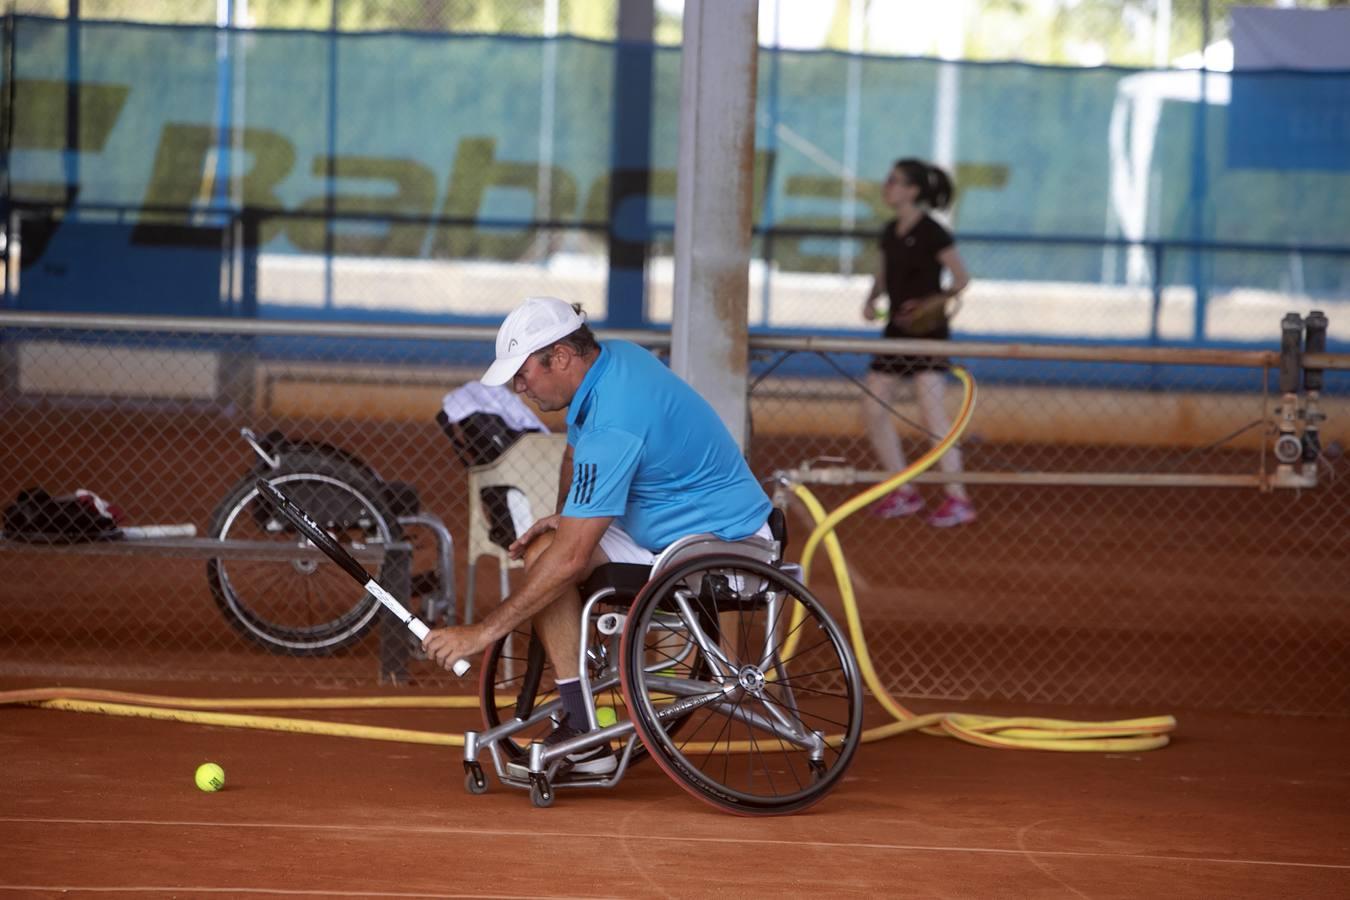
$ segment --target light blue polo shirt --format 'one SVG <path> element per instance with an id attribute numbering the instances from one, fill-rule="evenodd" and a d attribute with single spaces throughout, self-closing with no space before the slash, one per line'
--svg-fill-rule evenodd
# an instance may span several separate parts
<path id="1" fill-rule="evenodd" d="M 644 548 L 656 553 L 683 536 L 710 532 L 725 540 L 738 540 L 752 535 L 765 523 L 772 505 L 742 456 L 737 445 L 710 404 L 650 352 L 628 341 L 601 341 L 601 351 L 584 378 L 567 411 L 568 441 L 574 452 L 571 488 L 562 515 L 579 518 L 616 517 L 616 524 Z"/>

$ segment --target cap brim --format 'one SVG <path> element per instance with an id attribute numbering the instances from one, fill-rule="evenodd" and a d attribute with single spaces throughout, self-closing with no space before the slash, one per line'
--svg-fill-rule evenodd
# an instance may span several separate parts
<path id="1" fill-rule="evenodd" d="M 524 363 L 529 354 L 528 352 L 501 358 L 497 358 L 480 378 L 481 383 L 490 386 L 497 386 L 504 385 L 511 381 Z"/>

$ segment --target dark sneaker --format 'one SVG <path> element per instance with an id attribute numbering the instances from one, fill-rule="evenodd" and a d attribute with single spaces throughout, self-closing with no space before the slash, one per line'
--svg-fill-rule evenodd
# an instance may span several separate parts
<path id="1" fill-rule="evenodd" d="M 608 742 L 598 746 L 575 751 L 567 756 L 567 772 L 591 775 L 603 775 L 613 773 L 617 767 L 617 760 Z M 550 747 L 587 733 L 571 727 L 565 719 L 543 740 L 544 745 Z M 507 766 L 518 777 L 529 777 L 528 759 L 512 763 Z"/>

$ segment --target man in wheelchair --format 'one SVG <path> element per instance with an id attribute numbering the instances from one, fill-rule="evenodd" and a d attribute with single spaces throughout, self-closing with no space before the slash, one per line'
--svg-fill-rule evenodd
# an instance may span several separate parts
<path id="1" fill-rule="evenodd" d="M 458 659 L 474 657 L 529 619 L 552 664 L 566 716 L 545 743 L 557 743 L 587 731 L 590 717 L 578 678 L 580 598 L 577 586 L 605 562 L 650 566 L 662 550 L 687 535 L 710 533 L 730 542 L 756 535 L 771 541 L 768 520 L 772 507 L 733 439 L 709 403 L 647 350 L 624 340 L 597 342 L 579 308 L 554 297 L 531 297 L 506 317 L 496 337 L 496 359 L 480 380 L 487 385 L 509 384 L 543 411 L 567 410 L 568 444 L 560 479 L 558 512 L 535 523 L 509 547 L 512 557 L 526 560 L 525 582 L 480 622 L 432 630 L 422 644 L 429 657 L 447 669 Z M 617 763 L 608 744 L 570 756 L 573 772 L 592 774 L 612 773 Z"/>

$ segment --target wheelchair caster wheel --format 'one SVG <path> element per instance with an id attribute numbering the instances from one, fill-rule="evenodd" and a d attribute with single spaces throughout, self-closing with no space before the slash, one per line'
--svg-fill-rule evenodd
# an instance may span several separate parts
<path id="1" fill-rule="evenodd" d="M 813 782 L 818 783 L 823 779 L 827 771 L 826 767 L 823 761 L 817 760 L 810 760 L 808 766 Z"/>
<path id="2" fill-rule="evenodd" d="M 488 788 L 487 782 L 481 766 L 476 762 L 465 761 L 464 765 L 465 773 L 465 788 L 468 793 L 478 795 L 486 793 Z"/>
<path id="3" fill-rule="evenodd" d="M 546 777 L 531 775 L 530 798 L 533 805 L 538 808 L 547 808 L 552 806 L 555 798 L 554 793 Z"/>

